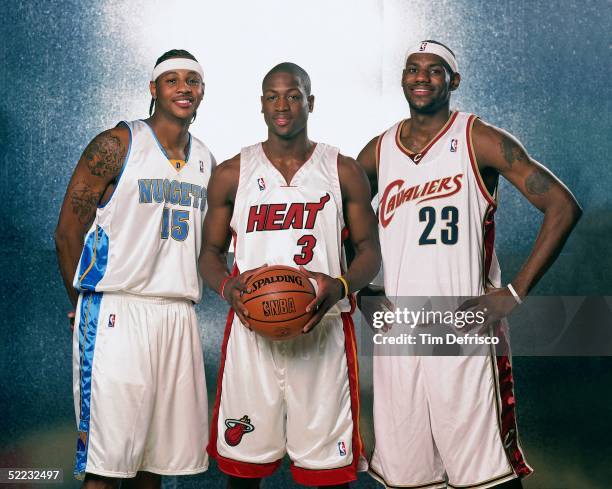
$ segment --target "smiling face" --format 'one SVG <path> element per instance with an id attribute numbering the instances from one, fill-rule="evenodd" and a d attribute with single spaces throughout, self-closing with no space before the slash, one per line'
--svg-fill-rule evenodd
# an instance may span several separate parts
<path id="1" fill-rule="evenodd" d="M 402 77 L 402 85 L 405 96 L 412 110 L 422 113 L 431 113 L 448 104 L 450 99 L 450 92 L 459 87 L 460 77 L 458 73 L 451 73 L 450 69 L 439 56 L 429 53 L 415 53 L 408 57 Z"/>
<path id="2" fill-rule="evenodd" d="M 159 76 L 155 82 L 151 82 L 150 87 L 152 97 L 155 99 L 155 112 L 162 112 L 175 118 L 182 120 L 191 121 L 197 109 L 203 98 L 204 92 L 204 85 L 199 74 L 189 70 L 178 69 L 172 71 L 166 72 Z"/>
<path id="3" fill-rule="evenodd" d="M 307 90 L 299 76 L 289 72 L 274 72 L 265 78 L 262 86 L 263 92 L 261 99 L 263 116 L 270 134 L 274 134 L 284 139 L 291 139 L 306 128 L 309 113 L 313 110 L 314 96 L 307 94 Z"/>

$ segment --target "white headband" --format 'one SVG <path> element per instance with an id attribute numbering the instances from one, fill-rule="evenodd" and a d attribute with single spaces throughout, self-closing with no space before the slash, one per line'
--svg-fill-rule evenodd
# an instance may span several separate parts
<path id="1" fill-rule="evenodd" d="M 197 72 L 201 77 L 204 80 L 203 70 L 200 64 L 194 60 L 186 58 L 172 58 L 162 62 L 155 67 L 150 78 L 153 82 L 161 75 L 166 72 L 181 69 Z"/>
<path id="2" fill-rule="evenodd" d="M 406 52 L 405 61 L 407 61 L 408 57 L 413 54 L 428 53 L 434 54 L 440 57 L 448 64 L 452 71 L 454 73 L 458 72 L 458 64 L 454 55 L 445 47 L 436 43 L 427 41 L 423 41 Z"/>

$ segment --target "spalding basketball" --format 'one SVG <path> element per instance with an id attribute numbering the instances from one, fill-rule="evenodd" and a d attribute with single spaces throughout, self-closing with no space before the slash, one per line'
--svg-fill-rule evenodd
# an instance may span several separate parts
<path id="1" fill-rule="evenodd" d="M 250 278 L 247 284 L 250 293 L 243 293 L 242 300 L 249 313 L 248 320 L 253 330 L 261 335 L 274 340 L 286 340 L 300 335 L 303 328 L 315 311 L 306 312 L 306 306 L 315 298 L 315 290 L 309 279 L 300 271 L 292 267 L 280 265 L 274 265 L 263 268 Z"/>

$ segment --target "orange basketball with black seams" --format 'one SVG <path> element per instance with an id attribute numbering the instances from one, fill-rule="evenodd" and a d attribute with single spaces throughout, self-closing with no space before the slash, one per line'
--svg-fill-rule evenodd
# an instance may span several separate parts
<path id="1" fill-rule="evenodd" d="M 243 293 L 242 300 L 249 313 L 248 321 L 254 331 L 263 336 L 273 340 L 284 340 L 296 337 L 301 334 L 303 328 L 313 315 L 314 311 L 306 312 L 306 306 L 315 298 L 315 290 L 309 279 L 300 271 L 292 267 L 280 265 L 274 265 L 263 268 L 248 280 L 247 287 L 251 293 Z"/>

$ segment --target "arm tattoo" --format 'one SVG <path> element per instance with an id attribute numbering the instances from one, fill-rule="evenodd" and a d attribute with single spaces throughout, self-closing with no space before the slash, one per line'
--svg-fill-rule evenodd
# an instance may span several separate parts
<path id="1" fill-rule="evenodd" d="M 554 181 L 553 177 L 547 172 L 541 168 L 537 168 L 526 178 L 525 182 L 525 186 L 528 193 L 534 195 L 540 195 L 544 194 L 549 191 Z"/>
<path id="2" fill-rule="evenodd" d="M 91 141 L 85 150 L 84 155 L 88 168 L 92 175 L 100 177 L 106 177 L 118 174 L 121 168 L 125 154 L 125 148 L 119 137 L 108 133 L 102 133 Z"/>
<path id="3" fill-rule="evenodd" d="M 90 186 L 85 183 L 77 183 L 72 190 L 70 195 L 70 199 L 72 210 L 82 224 L 89 224 L 93 218 L 101 195 L 101 193 L 93 190 Z"/>
<path id="4" fill-rule="evenodd" d="M 522 148 L 513 141 L 506 137 L 502 137 L 500 144 L 501 152 L 509 168 L 512 168 L 512 165 L 517 161 L 527 161 L 527 156 Z"/>

